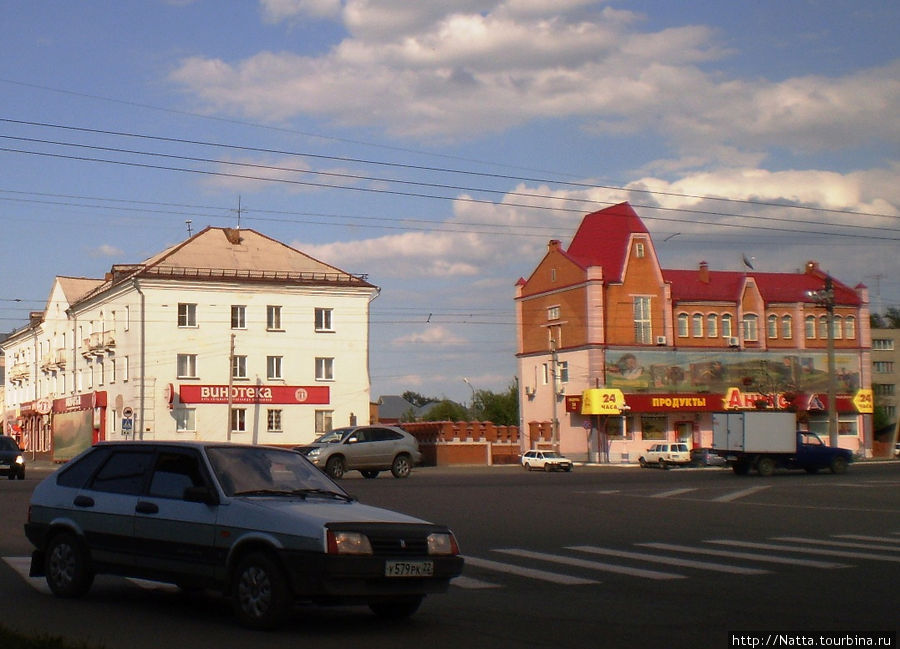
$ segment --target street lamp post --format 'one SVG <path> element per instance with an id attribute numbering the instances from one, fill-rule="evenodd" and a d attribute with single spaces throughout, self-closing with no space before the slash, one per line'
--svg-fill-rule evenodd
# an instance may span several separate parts
<path id="1" fill-rule="evenodd" d="M 476 409 L 476 392 L 474 387 L 466 376 L 462 380 L 468 385 L 472 392 L 472 404 L 471 406 L 472 416 L 475 417 L 477 416 Z"/>
<path id="2" fill-rule="evenodd" d="M 834 316 L 835 298 L 832 278 L 826 274 L 824 289 L 817 291 L 809 291 L 808 295 L 820 306 L 826 309 L 827 336 L 828 390 L 828 425 L 829 445 L 838 446 L 838 424 L 836 396 L 836 379 L 834 333 Z"/>

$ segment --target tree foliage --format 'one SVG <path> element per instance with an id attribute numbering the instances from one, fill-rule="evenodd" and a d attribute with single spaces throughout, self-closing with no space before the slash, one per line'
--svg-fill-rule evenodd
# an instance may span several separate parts
<path id="1" fill-rule="evenodd" d="M 870 317 L 870 324 L 872 328 L 880 329 L 887 328 L 900 328 L 900 307 L 891 307 L 883 314 L 872 313 Z"/>
<path id="2" fill-rule="evenodd" d="M 448 399 L 444 399 L 439 401 L 431 408 L 426 412 L 423 418 L 426 421 L 464 421 L 468 419 L 468 411 L 464 407 L 457 403 Z"/>

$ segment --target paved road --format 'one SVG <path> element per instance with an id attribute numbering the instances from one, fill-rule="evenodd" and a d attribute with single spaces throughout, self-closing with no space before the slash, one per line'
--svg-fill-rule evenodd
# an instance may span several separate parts
<path id="1" fill-rule="evenodd" d="M 896 586 L 900 577 L 900 463 L 856 465 L 844 476 L 785 473 L 768 478 L 738 477 L 725 470 L 652 470 L 580 467 L 572 474 L 526 473 L 515 468 L 420 469 L 408 480 L 347 478 L 342 485 L 363 500 L 450 524 L 459 536 L 468 566 L 448 594 L 429 598 L 413 621 L 398 625 L 382 623 L 362 609 L 301 609 L 295 622 L 279 632 L 265 635 L 265 645 L 281 648 L 312 641 L 318 647 L 368 646 L 503 647 L 729 647 L 730 634 L 749 631 L 897 631 Z M 210 594 L 189 597 L 163 585 L 102 577 L 86 599 L 72 602 L 49 597 L 43 581 L 26 578 L 28 545 L 16 527 L 0 529 L 0 603 L 7 617 L 25 628 L 38 628 L 130 649 L 194 642 L 223 649 L 259 643 L 259 635 L 234 626 L 226 601 Z M 0 483 L 0 504 L 3 512 L 22 510 L 33 483 Z"/>

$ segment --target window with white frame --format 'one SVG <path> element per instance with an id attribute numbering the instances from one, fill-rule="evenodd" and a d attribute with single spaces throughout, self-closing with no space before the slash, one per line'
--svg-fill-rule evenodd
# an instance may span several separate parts
<path id="1" fill-rule="evenodd" d="M 246 409 L 242 408 L 233 408 L 231 412 L 231 428 L 232 432 L 246 432 Z"/>
<path id="2" fill-rule="evenodd" d="M 282 331 L 282 307 L 278 305 L 267 305 L 267 329 L 273 331 Z"/>
<path id="3" fill-rule="evenodd" d="M 687 313 L 679 313 L 676 318 L 677 326 L 677 335 L 680 337 L 687 337 L 689 334 L 689 317 Z"/>
<path id="4" fill-rule="evenodd" d="M 196 429 L 196 409 L 192 408 L 182 408 L 173 409 L 173 415 L 176 421 L 176 432 L 194 432 Z"/>
<path id="5" fill-rule="evenodd" d="M 691 316 L 691 321 L 692 337 L 703 337 L 703 321 L 704 319 L 702 314 L 696 313 Z"/>
<path id="6" fill-rule="evenodd" d="M 804 322 L 804 332 L 805 338 L 810 339 L 814 339 L 816 336 L 816 320 L 815 316 L 810 315 L 805 317 Z"/>
<path id="7" fill-rule="evenodd" d="M 247 355 L 234 355 L 232 358 L 232 378 L 237 379 L 247 379 Z"/>
<path id="8" fill-rule="evenodd" d="M 178 378 L 197 378 L 197 354 L 177 354 L 177 374 Z"/>
<path id="9" fill-rule="evenodd" d="M 126 383 L 129 379 L 129 357 L 125 355 L 122 359 L 122 380 Z"/>
<path id="10" fill-rule="evenodd" d="M 718 318 L 717 314 L 708 314 L 706 318 L 707 328 L 707 337 L 714 338 L 718 336 Z"/>
<path id="11" fill-rule="evenodd" d="M 282 409 L 267 409 L 267 432 L 283 432 L 282 419 Z"/>
<path id="12" fill-rule="evenodd" d="M 651 313 L 650 307 L 652 303 L 650 297 L 644 296 L 635 296 L 633 299 L 633 314 L 634 342 L 640 344 L 648 344 L 652 343 Z"/>
<path id="13" fill-rule="evenodd" d="M 784 315 L 781 319 L 781 337 L 787 340 L 792 339 L 793 335 L 792 328 L 792 317 L 789 315 Z"/>
<path id="14" fill-rule="evenodd" d="M 721 319 L 722 331 L 722 338 L 729 338 L 733 337 L 733 316 L 727 313 L 722 315 Z"/>
<path id="15" fill-rule="evenodd" d="M 246 305 L 231 305 L 231 329 L 246 329 Z"/>
<path id="16" fill-rule="evenodd" d="M 844 339 L 852 340 L 856 338 L 856 321 L 855 317 L 851 316 L 847 316 L 844 321 Z"/>
<path id="17" fill-rule="evenodd" d="M 634 250 L 635 252 L 635 257 L 639 259 L 644 258 L 645 254 L 645 244 L 642 242 L 636 242 Z"/>
<path id="18" fill-rule="evenodd" d="M 555 305 L 547 308 L 547 320 L 558 320 L 560 317 L 560 307 Z"/>
<path id="19" fill-rule="evenodd" d="M 843 320 L 841 316 L 833 316 L 833 325 L 832 327 L 833 337 L 835 340 L 843 338 Z"/>
<path id="20" fill-rule="evenodd" d="M 316 380 L 321 381 L 330 381 L 334 379 L 334 357 L 316 357 L 315 364 Z"/>
<path id="21" fill-rule="evenodd" d="M 267 356 L 267 378 L 270 380 L 279 380 L 283 378 L 282 371 L 283 356 Z"/>
<path id="22" fill-rule="evenodd" d="M 872 349 L 875 350 L 890 351 L 894 350 L 894 339 L 872 339 Z"/>
<path id="23" fill-rule="evenodd" d="M 315 308 L 314 317 L 315 315 L 315 331 L 320 332 L 334 332 L 332 319 L 333 309 L 329 308 Z"/>
<path id="24" fill-rule="evenodd" d="M 569 376 L 568 361 L 561 361 L 557 363 L 557 372 L 559 380 L 558 381 L 560 384 L 569 382 Z"/>
<path id="25" fill-rule="evenodd" d="M 819 316 L 818 323 L 818 337 L 822 339 L 828 339 L 828 320 L 827 316 Z"/>
<path id="26" fill-rule="evenodd" d="M 767 337 L 770 339 L 776 339 L 778 336 L 778 318 L 775 314 L 770 314 L 767 318 Z"/>
<path id="27" fill-rule="evenodd" d="M 745 314 L 742 322 L 743 336 L 745 341 L 754 341 L 758 340 L 759 333 L 758 328 L 758 316 L 754 314 Z"/>
<path id="28" fill-rule="evenodd" d="M 333 428 L 333 410 L 315 410 L 315 434 L 318 436 L 330 432 Z"/>
<path id="29" fill-rule="evenodd" d="M 178 327 L 197 327 L 197 305 L 192 303 L 178 303 Z"/>

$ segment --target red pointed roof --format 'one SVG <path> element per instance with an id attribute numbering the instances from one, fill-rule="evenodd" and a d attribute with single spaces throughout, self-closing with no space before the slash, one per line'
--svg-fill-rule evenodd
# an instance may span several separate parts
<path id="1" fill-rule="evenodd" d="M 585 216 L 566 252 L 571 258 L 584 267 L 595 266 L 603 266 L 607 281 L 621 281 L 629 240 L 633 233 L 649 233 L 639 216 L 628 203 L 624 202 L 598 211 Z"/>

